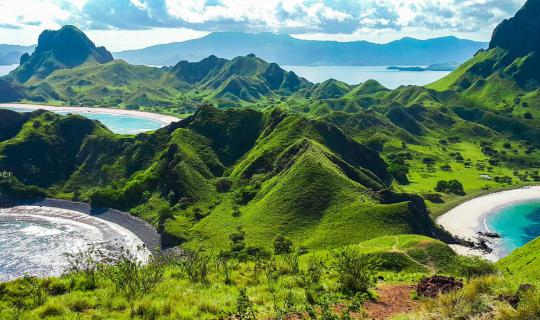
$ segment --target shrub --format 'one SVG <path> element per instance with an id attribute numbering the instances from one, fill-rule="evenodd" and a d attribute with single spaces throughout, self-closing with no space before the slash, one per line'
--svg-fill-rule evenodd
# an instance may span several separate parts
<path id="1" fill-rule="evenodd" d="M 40 306 L 44 304 L 47 298 L 48 294 L 45 284 L 42 280 L 32 277 L 25 275 L 21 281 L 21 283 L 23 290 L 32 303 L 32 306 L 35 307 Z"/>
<path id="2" fill-rule="evenodd" d="M 347 294 L 366 293 L 375 283 L 375 270 L 379 263 L 373 256 L 361 254 L 355 249 L 348 248 L 334 253 L 335 260 L 333 265 L 337 275 L 337 280 L 341 288 L 342 292 Z"/>
<path id="3" fill-rule="evenodd" d="M 299 254 L 296 252 L 292 252 L 283 255 L 283 259 L 286 270 L 288 272 L 295 275 L 300 273 L 299 260 Z"/>
<path id="4" fill-rule="evenodd" d="M 273 242 L 274 252 L 277 255 L 283 254 L 287 254 L 292 252 L 293 245 L 292 241 L 288 239 L 282 235 L 280 235 L 275 238 Z"/>
<path id="5" fill-rule="evenodd" d="M 63 306 L 55 303 L 49 303 L 45 305 L 39 310 L 38 314 L 41 319 L 44 319 L 48 317 L 59 316 L 63 314 L 65 310 L 64 310 Z"/>
<path id="6" fill-rule="evenodd" d="M 81 274 L 84 278 L 84 289 L 91 290 L 95 289 L 97 286 L 97 277 L 100 265 L 106 258 L 106 254 L 96 246 L 92 244 L 85 251 L 81 251 L 74 253 L 66 253 L 65 256 L 68 263 L 67 271 L 69 272 Z"/>
<path id="7" fill-rule="evenodd" d="M 391 175 L 402 185 L 406 185 L 410 183 L 409 182 L 407 175 L 409 173 L 409 169 L 407 165 L 402 165 L 394 163 L 392 163 L 389 168 L 388 170 Z"/>
<path id="8" fill-rule="evenodd" d="M 155 260 L 153 257 L 145 266 L 138 257 L 142 248 L 138 248 L 137 252 L 133 252 L 125 248 L 121 248 L 112 260 L 106 261 L 114 266 L 101 265 L 101 270 L 104 277 L 109 279 L 115 286 L 120 294 L 121 294 L 130 302 L 131 314 L 134 315 L 134 301 L 139 299 L 153 290 L 159 284 L 163 281 L 164 273 L 164 265 L 162 260 Z"/>
<path id="9" fill-rule="evenodd" d="M 208 276 L 211 270 L 210 266 L 211 260 L 210 256 L 201 251 L 199 252 L 189 252 L 178 257 L 173 258 L 173 263 L 180 267 L 182 271 L 188 278 L 192 282 L 208 283 Z"/>
<path id="10" fill-rule="evenodd" d="M 462 183 L 457 180 L 448 180 L 450 181 L 439 180 L 435 188 L 436 192 L 452 193 L 458 195 L 465 195 L 464 189 Z"/>
<path id="11" fill-rule="evenodd" d="M 237 254 L 244 250 L 246 246 L 245 241 L 245 235 L 243 231 L 239 229 L 239 231 L 228 236 L 231 242 L 231 252 L 235 254 Z"/>
<path id="12" fill-rule="evenodd" d="M 476 277 L 489 275 L 494 274 L 498 271 L 497 270 L 494 264 L 486 260 L 479 257 L 460 257 L 460 265 L 458 270 L 461 275 L 469 279 Z"/>
<path id="13" fill-rule="evenodd" d="M 253 303 L 249 298 L 246 292 L 246 289 L 240 289 L 239 294 L 236 301 L 236 310 L 237 316 L 241 319 L 256 319 L 255 314 L 253 308 Z"/>
<path id="14" fill-rule="evenodd" d="M 250 186 L 247 186 L 243 187 L 239 190 L 238 191 L 235 196 L 235 199 L 238 204 L 245 205 L 251 201 L 257 194 L 258 192 L 258 188 L 256 187 Z"/>
<path id="15" fill-rule="evenodd" d="M 232 186 L 232 183 L 230 179 L 226 178 L 220 178 L 216 183 L 215 185 L 218 192 L 223 193 L 229 192 Z"/>

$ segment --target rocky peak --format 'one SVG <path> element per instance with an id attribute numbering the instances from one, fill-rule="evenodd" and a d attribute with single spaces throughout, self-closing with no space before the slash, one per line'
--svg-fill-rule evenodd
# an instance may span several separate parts
<path id="1" fill-rule="evenodd" d="M 512 56 L 516 57 L 528 55 L 533 52 L 540 53 L 540 0 L 528 0 L 524 6 L 518 11 L 514 17 L 503 21 L 494 31 L 490 44 L 490 49 L 498 47 L 508 50 Z"/>

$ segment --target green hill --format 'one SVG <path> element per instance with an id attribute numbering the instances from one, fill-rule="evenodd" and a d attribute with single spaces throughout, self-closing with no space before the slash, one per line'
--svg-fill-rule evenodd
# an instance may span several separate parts
<path id="1" fill-rule="evenodd" d="M 508 109 L 515 114 L 524 114 L 530 107 L 533 111 L 539 106 L 540 84 L 540 51 L 535 36 L 540 30 L 540 26 L 537 17 L 540 12 L 540 3 L 536 0 L 529 0 L 516 14 L 513 18 L 503 21 L 494 31 L 488 50 L 479 52 L 470 60 L 446 77 L 428 86 L 439 91 L 454 90 L 463 94 L 470 101 L 478 105 L 482 104 L 497 109 Z"/>
<path id="2" fill-rule="evenodd" d="M 497 265 L 502 272 L 519 277 L 530 277 L 538 279 L 538 273 L 540 270 L 540 258 L 539 254 L 540 244 L 540 239 L 537 238 L 512 252 L 511 254 L 497 262 Z"/>
<path id="3" fill-rule="evenodd" d="M 113 60 L 112 54 L 103 47 L 96 47 L 94 43 L 82 32 L 74 26 L 65 26 L 58 31 L 48 30 L 44 31 L 39 37 L 37 46 L 31 56 L 26 53 L 21 57 L 20 66 L 9 75 L 21 83 L 31 82 L 45 78 L 56 70 L 76 67 L 85 63 L 105 63 Z"/>
<path id="4" fill-rule="evenodd" d="M 76 192 L 94 204 L 127 210 L 148 220 L 158 226 L 177 243 L 187 241 L 188 245 L 205 242 L 215 248 L 220 248 L 237 228 L 243 228 L 248 244 L 265 247 L 278 234 L 286 234 L 307 247 L 332 247 L 360 242 L 377 236 L 408 233 L 418 233 L 447 239 L 446 235 L 434 226 L 420 197 L 389 191 L 391 180 L 385 163 L 376 152 L 354 141 L 335 126 L 323 120 L 316 120 L 278 110 L 263 113 L 250 110 L 220 110 L 204 106 L 192 116 L 181 122 L 151 133 L 134 136 L 116 136 L 97 123 L 77 116 L 64 117 L 45 112 L 34 112 L 25 119 L 10 111 L 8 115 L 25 124 L 4 129 L 5 140 L 0 143 L 0 165 L 12 171 L 20 184 L 6 192 L 16 193 L 26 187 L 41 188 L 42 192 L 54 197 L 69 197 Z M 172 207 L 172 217 L 161 217 L 162 207 Z M 215 186 L 226 185 L 224 189 Z"/>

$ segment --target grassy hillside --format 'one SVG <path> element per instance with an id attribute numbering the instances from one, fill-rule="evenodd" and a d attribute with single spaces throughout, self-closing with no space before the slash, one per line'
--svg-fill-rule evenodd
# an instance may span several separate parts
<path id="1" fill-rule="evenodd" d="M 348 314 L 360 319 L 363 311 L 363 304 L 374 297 L 373 291 L 356 293 L 345 290 L 342 276 L 353 270 L 340 271 L 343 261 L 337 252 L 319 251 L 300 255 L 296 253 L 276 254 L 268 253 L 266 257 L 252 258 L 247 260 L 225 255 L 215 261 L 203 252 L 199 252 L 189 260 L 208 269 L 205 273 L 190 269 L 183 259 L 174 256 L 163 264 L 156 262 L 149 265 L 163 275 L 156 281 L 143 281 L 149 286 L 148 291 L 139 291 L 135 285 L 133 294 L 123 293 L 123 283 L 113 275 L 116 269 L 103 266 L 89 272 L 72 273 L 63 277 L 39 280 L 27 278 L 0 285 L 0 317 L 7 318 L 15 315 L 28 319 L 104 318 L 109 319 L 149 318 L 156 319 L 210 319 L 232 317 L 256 318 L 283 317 L 288 314 L 310 314 L 314 317 L 337 317 Z M 436 272 L 459 276 L 469 260 L 457 257 L 448 246 L 430 238 L 419 236 L 393 236 L 373 239 L 348 248 L 345 252 L 353 257 L 369 257 L 370 261 L 380 261 L 373 275 L 391 282 L 412 280 Z M 32 285 L 43 293 L 37 300 L 30 290 Z M 333 310 L 333 306 L 338 303 L 347 306 L 343 311 Z M 238 242 L 228 242 L 233 251 Z"/>
<path id="2" fill-rule="evenodd" d="M 500 260 L 497 264 L 500 269 L 504 272 L 511 275 L 536 278 L 540 267 L 539 246 L 540 248 L 540 239 L 537 239 L 530 242 L 522 247 L 515 250 L 508 256 Z"/>
<path id="3" fill-rule="evenodd" d="M 20 128 L 6 128 L 7 139 L 0 143 L 0 164 L 11 171 L 20 183 L 54 197 L 81 199 L 99 205 L 128 210 L 156 225 L 173 244 L 186 243 L 187 248 L 205 243 L 216 250 L 222 249 L 230 234 L 243 230 L 248 245 L 268 247 L 275 236 L 286 234 L 300 245 L 311 248 L 327 248 L 356 243 L 384 235 L 415 233 L 447 238 L 430 220 L 422 199 L 414 195 L 398 194 L 390 190 L 392 179 L 386 164 L 377 153 L 353 140 L 332 124 L 279 110 L 263 113 L 251 110 L 233 110 L 223 111 L 205 106 L 185 120 L 151 133 L 129 136 L 114 135 L 95 122 L 76 116 L 64 117 L 41 111 L 32 113 Z M 13 193 L 26 190 L 20 185 L 3 187 Z"/>

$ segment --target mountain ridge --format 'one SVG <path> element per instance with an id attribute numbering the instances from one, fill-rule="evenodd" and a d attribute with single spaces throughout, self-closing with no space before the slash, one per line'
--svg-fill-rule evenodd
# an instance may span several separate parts
<path id="1" fill-rule="evenodd" d="M 277 63 L 281 65 L 414 65 L 426 65 L 456 61 L 461 62 L 465 60 L 481 48 L 487 47 L 487 43 L 461 39 L 452 36 L 423 40 L 411 38 L 405 38 L 382 44 L 378 44 L 365 41 L 340 42 L 334 41 L 302 40 L 289 35 L 268 33 L 253 34 L 237 32 L 214 32 L 202 38 L 153 46 L 141 49 L 115 52 L 114 55 L 131 63 L 153 65 L 172 65 L 181 60 L 197 61 L 213 54 L 228 59 L 253 53 L 265 60 Z M 402 51 L 398 55 L 395 50 Z"/>

